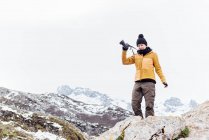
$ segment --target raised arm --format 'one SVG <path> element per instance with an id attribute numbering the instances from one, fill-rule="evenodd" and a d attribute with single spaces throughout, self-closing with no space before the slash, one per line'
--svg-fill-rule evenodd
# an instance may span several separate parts
<path id="1" fill-rule="evenodd" d="M 135 59 L 134 56 L 128 57 L 127 59 L 127 51 L 123 50 L 122 53 L 122 61 L 123 65 L 127 65 L 134 64 L 135 63 Z"/>

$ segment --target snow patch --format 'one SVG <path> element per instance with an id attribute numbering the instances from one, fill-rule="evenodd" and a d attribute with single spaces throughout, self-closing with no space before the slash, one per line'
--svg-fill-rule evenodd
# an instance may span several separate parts
<path id="1" fill-rule="evenodd" d="M 0 104 L 1 110 L 10 111 L 15 113 L 18 114 L 16 110 L 14 110 L 11 108 L 7 106 L 1 105 Z"/>
<path id="2" fill-rule="evenodd" d="M 80 95 L 71 94 L 69 97 L 74 99 L 85 103 L 92 104 L 102 105 L 102 102 L 99 100 L 101 99 L 89 97 L 85 95 L 82 94 Z"/>
<path id="3" fill-rule="evenodd" d="M 21 114 L 24 118 L 30 118 L 33 114 L 33 112 L 29 112 Z"/>
<path id="4" fill-rule="evenodd" d="M 48 139 L 53 140 L 66 140 L 66 139 L 60 136 L 55 136 L 57 135 L 47 132 L 43 132 L 40 130 L 39 130 L 36 132 L 29 132 L 25 130 L 20 127 L 18 127 L 14 128 L 18 131 L 21 131 L 28 134 L 32 135 L 35 139 L 42 140 Z"/>
<path id="5" fill-rule="evenodd" d="M 5 98 L 10 99 L 13 97 L 17 96 L 19 93 L 20 92 L 15 91 L 11 91 L 10 93 L 5 96 Z"/>
<path id="6" fill-rule="evenodd" d="M 47 132 L 43 132 L 39 130 L 37 130 L 39 131 L 34 134 L 34 138 L 41 140 L 44 140 L 48 138 L 48 139 L 53 140 L 65 140 L 67 139 L 57 136 L 54 134 Z"/>
<path id="7" fill-rule="evenodd" d="M 0 121 L 0 123 L 4 124 L 2 125 L 7 125 L 15 122 L 11 121 L 7 121 L 9 122 L 4 121 Z"/>

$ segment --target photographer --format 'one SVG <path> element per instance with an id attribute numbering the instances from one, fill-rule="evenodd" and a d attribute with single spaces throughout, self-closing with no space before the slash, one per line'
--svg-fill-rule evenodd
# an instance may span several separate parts
<path id="1" fill-rule="evenodd" d="M 157 54 L 153 52 L 151 48 L 147 46 L 147 42 L 144 37 L 143 34 L 140 34 L 136 42 L 137 48 L 137 53 L 132 56 L 127 58 L 127 51 L 129 47 L 133 47 L 128 44 L 127 44 L 123 41 L 120 42 L 121 45 L 123 45 L 122 58 L 122 63 L 125 65 L 135 64 L 136 69 L 135 80 L 135 84 L 132 93 L 132 108 L 134 112 L 135 116 L 140 116 L 143 118 L 141 107 L 142 98 L 144 97 L 146 106 L 145 117 L 152 116 L 154 116 L 154 110 L 155 90 L 155 85 L 156 83 L 154 70 L 154 68 L 156 73 L 157 73 L 165 87 L 169 86 L 168 85 L 164 76 L 160 65 L 159 62 Z"/>

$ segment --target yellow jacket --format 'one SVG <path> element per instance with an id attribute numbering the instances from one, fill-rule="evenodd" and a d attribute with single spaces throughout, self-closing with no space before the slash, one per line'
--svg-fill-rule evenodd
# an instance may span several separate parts
<path id="1" fill-rule="evenodd" d="M 161 67 L 159 63 L 157 54 L 156 53 L 152 51 L 145 55 L 145 56 L 138 54 L 136 54 L 132 56 L 127 58 L 127 51 L 124 51 L 123 49 L 122 56 L 122 63 L 125 65 L 135 64 L 136 69 L 135 80 L 136 81 L 146 79 L 151 79 L 155 80 L 155 76 L 154 69 L 154 67 L 156 72 L 160 78 L 162 82 L 166 82 L 166 80 L 163 74 Z"/>

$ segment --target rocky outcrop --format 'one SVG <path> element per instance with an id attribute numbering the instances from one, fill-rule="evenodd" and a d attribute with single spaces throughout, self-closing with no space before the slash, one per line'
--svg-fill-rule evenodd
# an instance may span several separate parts
<path id="1" fill-rule="evenodd" d="M 114 140 L 118 138 L 118 139 L 123 140 L 174 140 L 178 139 L 195 140 L 208 140 L 209 138 L 209 101 L 208 101 L 193 109 L 193 110 L 178 117 L 170 116 L 155 116 L 149 117 L 145 119 L 141 119 L 141 117 L 135 116 L 130 117 L 125 120 L 118 123 L 111 129 L 97 137 L 96 140 Z"/>
<path id="2" fill-rule="evenodd" d="M 198 107 L 191 111 L 182 115 L 184 120 L 185 120 L 186 124 L 185 125 L 189 127 L 190 133 L 189 138 L 186 139 L 191 140 L 208 140 L 209 138 L 209 101 L 208 101 L 204 103 L 198 106 Z"/>

